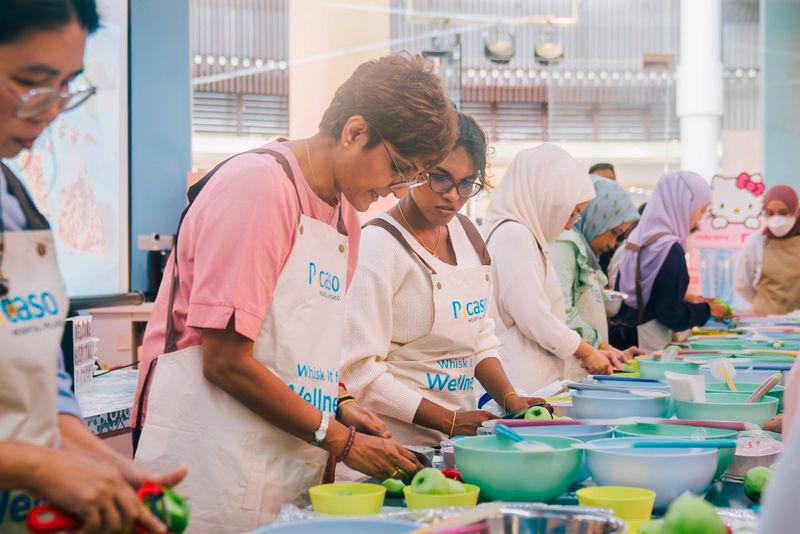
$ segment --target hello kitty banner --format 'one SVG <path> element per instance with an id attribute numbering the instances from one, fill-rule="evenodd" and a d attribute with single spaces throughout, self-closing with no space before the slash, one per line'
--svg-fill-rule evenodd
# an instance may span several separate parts
<path id="1" fill-rule="evenodd" d="M 761 229 L 762 223 L 760 217 L 763 206 L 763 198 L 766 188 L 761 175 L 743 172 L 736 176 L 714 176 L 712 180 L 712 199 L 708 217 L 701 222 L 700 229 L 691 236 L 688 243 L 691 282 L 689 292 L 706 296 L 722 298 L 732 303 L 736 307 L 746 307 L 746 303 L 733 291 L 733 277 L 739 250 L 749 235 Z"/>

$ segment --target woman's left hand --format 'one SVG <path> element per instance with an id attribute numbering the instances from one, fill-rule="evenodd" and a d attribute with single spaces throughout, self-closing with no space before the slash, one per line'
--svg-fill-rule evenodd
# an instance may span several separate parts
<path id="1" fill-rule="evenodd" d="M 524 397 L 516 395 L 512 395 L 507 399 L 505 408 L 507 413 L 512 413 L 520 411 L 536 404 L 543 404 L 546 409 L 552 413 L 553 409 L 544 399 L 535 397 Z"/>
<path id="2" fill-rule="evenodd" d="M 354 401 L 348 402 L 338 407 L 336 417 L 343 425 L 355 427 L 356 431 L 366 434 L 390 439 L 392 434 L 386 430 L 385 424 L 375 413 Z"/>

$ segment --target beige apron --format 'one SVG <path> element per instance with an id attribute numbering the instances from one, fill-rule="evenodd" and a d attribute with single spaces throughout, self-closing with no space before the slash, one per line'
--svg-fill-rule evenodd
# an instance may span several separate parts
<path id="1" fill-rule="evenodd" d="M 8 281 L 8 294 L 0 296 L 0 388 L 0 440 L 10 440 L 48 447 L 57 447 L 60 442 L 57 421 L 58 411 L 56 382 L 58 350 L 69 305 L 69 301 L 57 264 L 52 233 L 46 229 L 28 231 L 3 232 L 0 247 L 0 272 Z M 13 490 L 0 491 L 0 533 L 26 533 L 25 521 L 31 508 L 38 503 L 34 497 L 26 493 Z M 30 223 L 33 218 L 44 221 L 35 209 L 17 179 L 7 168 L 3 167 L 11 191 L 20 203 L 31 228 L 46 228 L 46 222 L 36 225 Z"/>
<path id="2" fill-rule="evenodd" d="M 388 354 L 385 363 L 394 377 L 409 388 L 419 391 L 423 397 L 450 410 L 465 411 L 477 409 L 474 391 L 474 358 L 481 328 L 491 293 L 490 260 L 485 244 L 478 231 L 467 217 L 457 214 L 467 236 L 481 259 L 481 266 L 447 273 L 438 273 L 414 248 L 402 234 L 396 222 L 381 217 L 366 224 L 383 228 L 395 237 L 405 249 L 419 260 L 421 268 L 429 270 L 433 289 L 434 319 L 432 329 L 428 335 L 408 343 Z M 436 445 L 448 437 L 444 434 L 425 427 L 400 421 L 390 417 L 384 417 L 387 428 L 398 442 L 409 445 Z"/>
<path id="3" fill-rule="evenodd" d="M 273 521 L 282 503 L 297 502 L 310 487 L 321 482 L 328 455 L 324 450 L 312 446 L 269 423 L 204 378 L 202 367 L 202 346 L 175 351 L 170 306 L 166 353 L 158 358 L 148 402 L 148 412 L 135 460 L 152 472 L 161 472 L 183 463 L 189 466 L 189 474 L 179 489 L 189 500 L 192 514 L 190 532 L 244 532 Z M 339 366 L 344 323 L 344 299 L 347 270 L 347 243 L 340 211 L 339 231 L 320 221 L 301 214 L 292 251 L 280 275 L 269 310 L 254 345 L 253 356 L 310 404 L 320 410 L 334 414 L 338 400 Z M 276 158 L 294 185 L 291 167 L 281 153 L 268 150 L 259 150 Z M 173 288 L 177 286 L 177 265 L 173 277 Z"/>
<path id="4" fill-rule="evenodd" d="M 761 275 L 758 285 L 757 293 L 752 305 L 753 312 L 760 314 L 785 314 L 800 308 L 800 235 L 785 239 L 765 238 Z"/>
<path id="5" fill-rule="evenodd" d="M 506 324 L 498 318 L 497 324 L 507 328 L 501 332 L 498 328 L 498 336 L 502 342 L 501 353 L 503 366 L 509 379 L 516 388 L 530 394 L 559 380 L 581 380 L 587 376 L 587 372 L 582 368 L 580 360 L 574 356 L 562 359 L 543 348 L 533 339 L 529 338 L 514 324 Z M 566 324 L 566 308 L 560 283 L 552 264 L 548 259 L 545 247 L 531 234 L 540 252 L 545 271 L 544 291 L 545 297 L 550 304 L 550 312 Z M 499 222 L 490 231 L 486 239 L 488 243 L 496 230 L 502 225 L 509 222 L 523 224 L 514 220 L 508 219 Z M 531 298 L 542 298 L 542 295 L 531 295 Z"/>
<path id="6" fill-rule="evenodd" d="M 663 349 L 673 341 L 674 335 L 673 331 L 654 319 L 642 324 L 642 320 L 646 305 L 643 298 L 643 294 L 641 286 L 641 252 L 659 238 L 670 234 L 666 233 L 660 233 L 655 235 L 646 243 L 640 246 L 630 242 L 626 243 L 625 247 L 637 255 L 636 272 L 636 287 L 637 309 L 639 318 L 637 327 L 638 347 L 647 354 Z"/>

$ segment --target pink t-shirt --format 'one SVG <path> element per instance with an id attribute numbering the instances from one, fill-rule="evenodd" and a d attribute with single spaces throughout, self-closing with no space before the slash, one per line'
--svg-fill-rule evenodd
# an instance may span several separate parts
<path id="1" fill-rule="evenodd" d="M 233 314 L 236 332 L 255 341 L 268 310 L 280 275 L 293 247 L 300 209 L 294 187 L 280 165 L 269 155 L 247 153 L 235 157 L 218 170 L 197 197 L 181 226 L 178 250 L 180 270 L 180 284 L 175 293 L 173 321 L 178 334 L 177 349 L 201 345 L 202 328 L 224 329 Z M 137 393 L 132 419 L 135 425 L 140 390 L 151 361 L 165 351 L 166 319 L 173 259 L 173 254 L 167 263 L 164 277 L 145 332 Z M 309 186 L 293 153 L 285 145 L 274 143 L 266 146 L 282 153 L 290 163 L 305 215 L 337 227 L 339 208 L 320 199 Z M 342 197 L 339 202 L 348 234 L 349 250 L 347 280 L 348 286 L 355 270 L 360 233 L 359 218 L 354 208 Z"/>

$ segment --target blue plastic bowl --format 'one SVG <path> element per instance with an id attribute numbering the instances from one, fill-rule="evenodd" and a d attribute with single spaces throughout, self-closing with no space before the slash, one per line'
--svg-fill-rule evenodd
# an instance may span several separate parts
<path id="1" fill-rule="evenodd" d="M 670 416 L 672 412 L 671 397 L 657 398 L 652 398 L 623 393 L 599 391 L 575 391 L 572 395 L 572 402 L 578 419 L 613 419 L 631 417 L 650 417 L 665 418 Z"/>
<path id="2" fill-rule="evenodd" d="M 515 427 L 516 432 L 523 435 L 540 435 L 570 437 L 586 442 L 613 437 L 613 428 L 610 426 L 598 425 L 556 425 L 558 426 L 520 427 Z M 584 455 L 581 467 L 576 476 L 573 485 L 581 483 L 590 476 L 586 459 Z"/>
<path id="3" fill-rule="evenodd" d="M 406 534 L 419 528 L 418 524 L 413 522 L 385 519 L 381 520 L 371 519 L 322 519 L 316 520 L 267 526 L 255 530 L 253 534 L 373 534 L 377 532 L 388 534 Z"/>
<path id="4" fill-rule="evenodd" d="M 586 450 L 589 469 L 594 483 L 599 486 L 629 486 L 645 488 L 656 492 L 655 511 L 664 511 L 670 503 L 686 491 L 701 495 L 705 494 L 712 482 L 717 468 L 719 454 L 717 449 L 687 449 L 671 448 L 642 449 L 626 448 L 628 449 Z M 617 445 L 627 442 L 648 441 L 648 438 L 618 438 L 593 441 L 593 445 Z"/>

